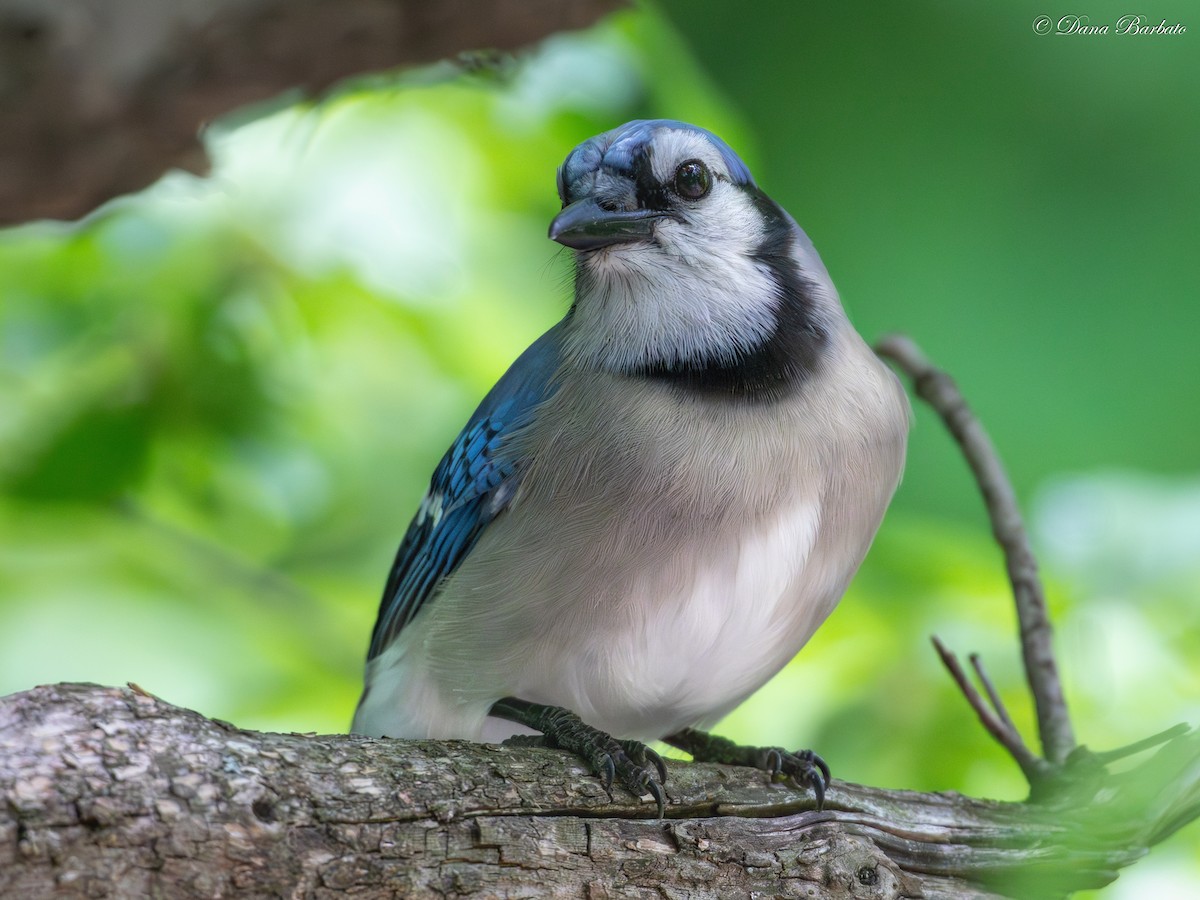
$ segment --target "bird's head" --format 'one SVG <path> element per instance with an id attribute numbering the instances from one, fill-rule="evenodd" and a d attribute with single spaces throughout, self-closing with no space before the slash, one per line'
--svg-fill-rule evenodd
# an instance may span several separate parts
<path id="1" fill-rule="evenodd" d="M 549 237 L 577 251 L 576 293 L 570 351 L 587 365 L 617 373 L 650 375 L 737 393 L 765 382 L 774 394 L 815 364 L 834 318 L 841 315 L 837 294 L 811 243 L 789 215 L 758 188 L 745 164 L 720 138 L 696 126 L 668 120 L 638 120 L 585 141 L 569 154 L 558 172 L 558 191 L 564 207 L 550 225 Z"/>

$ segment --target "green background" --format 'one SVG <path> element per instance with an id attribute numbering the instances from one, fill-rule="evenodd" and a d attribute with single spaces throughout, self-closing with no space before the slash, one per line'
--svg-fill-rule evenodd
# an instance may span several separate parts
<path id="1" fill-rule="evenodd" d="M 1102 2 L 1071 11 L 1026 4 L 666 4 L 623 12 L 588 32 L 554 37 L 522 58 L 466 76 L 449 66 L 351 83 L 321 103 L 245 111 L 209 129 L 214 172 L 205 180 L 174 173 L 143 194 L 113 203 L 78 225 L 34 224 L 0 233 L 0 693 L 56 681 L 136 682 L 166 699 L 251 728 L 332 732 L 347 727 L 384 574 L 435 463 L 477 401 L 520 350 L 564 313 L 569 296 L 570 259 L 544 236 L 556 206 L 553 170 L 578 141 L 632 117 L 669 116 L 708 126 L 725 137 L 816 242 L 855 323 L 868 338 L 903 329 L 955 376 L 1001 449 L 1026 508 L 1048 582 L 1068 694 L 1080 740 L 1103 750 L 1181 721 L 1200 722 L 1200 171 L 1200 19 L 1182 2 L 1134 10 Z M 927 636 L 982 654 L 1020 725 L 1033 737 L 1002 566 L 966 468 L 938 423 L 919 408 L 905 483 L 848 599 L 794 663 L 724 724 L 737 739 L 816 747 L 849 781 L 1021 798 L 1020 775 L 977 724 L 936 661 Z M 1192 826 L 1097 896 L 1108 898 L 1193 896 L 1200 866 L 1200 827 Z M 1190 28 L 1184 36 L 1037 35 L 1037 15 L 1087 14 L 1094 25 L 1137 11 Z"/>

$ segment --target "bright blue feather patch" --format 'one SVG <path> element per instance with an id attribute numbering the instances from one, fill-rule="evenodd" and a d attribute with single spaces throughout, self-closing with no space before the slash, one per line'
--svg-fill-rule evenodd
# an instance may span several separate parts
<path id="1" fill-rule="evenodd" d="M 553 327 L 521 355 L 483 400 L 433 472 L 430 487 L 399 548 L 385 588 L 367 659 L 377 657 L 433 596 L 440 583 L 458 567 L 490 523 L 506 508 L 516 491 L 521 472 L 521 460 L 505 447 L 506 439 L 532 420 L 539 405 L 553 393 L 552 377 L 559 367 L 562 324 Z"/>

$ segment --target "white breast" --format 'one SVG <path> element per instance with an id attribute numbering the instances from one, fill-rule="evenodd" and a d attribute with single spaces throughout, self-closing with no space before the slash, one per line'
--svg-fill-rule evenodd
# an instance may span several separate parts
<path id="1" fill-rule="evenodd" d="M 597 663 L 589 683 L 573 685 L 570 708 L 586 708 L 591 717 L 613 733 L 652 738 L 692 725 L 712 723 L 747 697 L 793 656 L 833 608 L 837 598 L 826 586 L 810 584 L 806 577 L 821 518 L 815 498 L 800 498 L 766 523 L 701 556 L 689 556 L 695 577 L 681 586 L 659 572 L 646 572 L 636 581 L 627 603 L 632 612 L 621 634 L 606 629 L 584 652 Z"/>

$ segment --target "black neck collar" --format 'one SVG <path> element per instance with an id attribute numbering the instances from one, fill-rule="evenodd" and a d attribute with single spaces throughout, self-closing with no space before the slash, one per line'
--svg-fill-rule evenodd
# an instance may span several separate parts
<path id="1" fill-rule="evenodd" d="M 788 396 L 816 371 L 829 338 L 828 331 L 817 310 L 814 295 L 817 287 L 802 274 L 792 254 L 794 225 L 771 200 L 755 188 L 747 188 L 767 224 L 767 235 L 754 257 L 770 271 L 777 285 L 776 328 L 764 342 L 732 359 L 701 359 L 651 365 L 632 371 L 630 375 L 670 384 L 685 392 L 710 398 L 770 402 Z"/>

